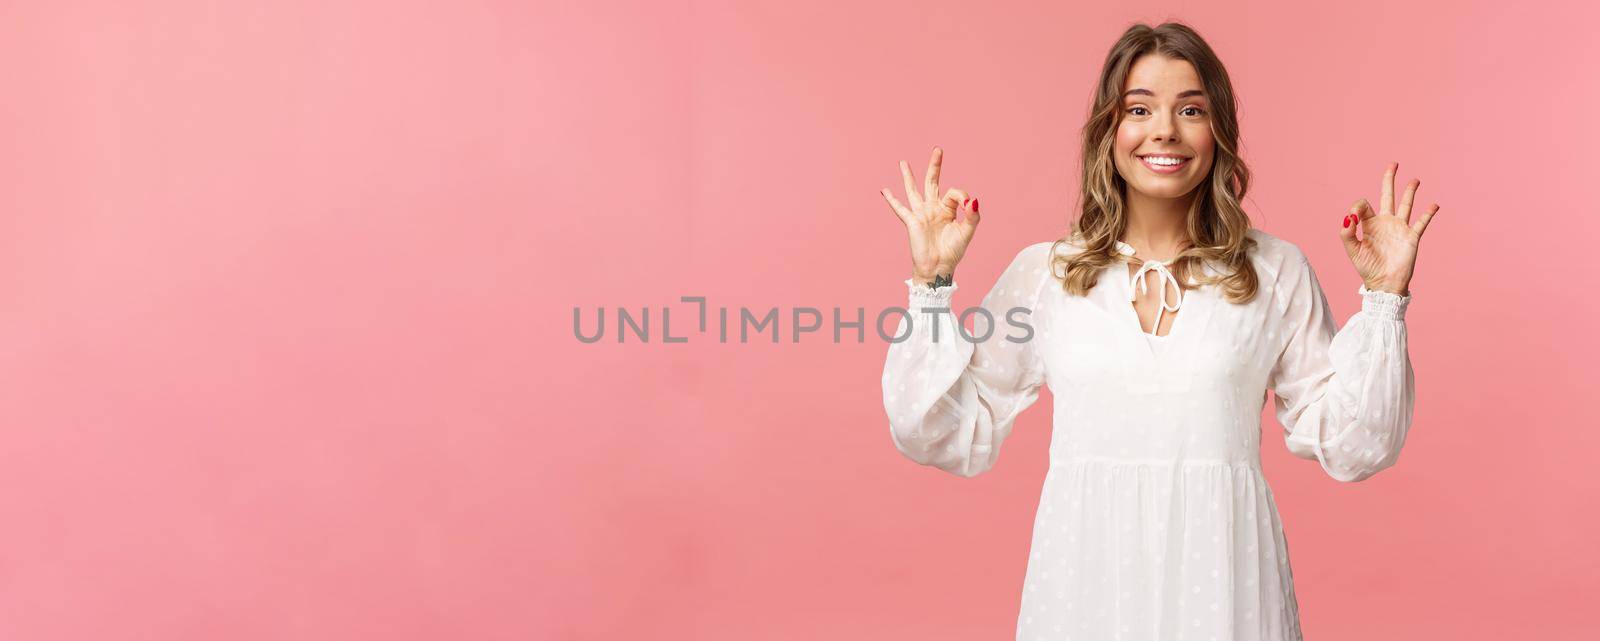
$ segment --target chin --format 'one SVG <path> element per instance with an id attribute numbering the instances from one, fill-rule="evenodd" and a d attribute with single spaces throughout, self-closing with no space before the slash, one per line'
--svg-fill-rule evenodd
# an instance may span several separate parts
<path id="1" fill-rule="evenodd" d="M 1198 185 L 1153 184 L 1145 183 L 1138 185 L 1133 188 L 1150 198 L 1171 199 L 1181 198 L 1194 192 Z"/>

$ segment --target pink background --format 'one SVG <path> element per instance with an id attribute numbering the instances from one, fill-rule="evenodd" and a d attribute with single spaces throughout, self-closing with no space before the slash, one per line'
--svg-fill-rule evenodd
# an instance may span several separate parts
<path id="1" fill-rule="evenodd" d="M 898 184 L 897 160 L 921 169 L 933 144 L 947 149 L 946 182 L 980 196 L 986 221 L 959 274 L 972 304 L 1021 246 L 1058 236 L 1076 192 L 1077 134 L 1103 54 L 1130 21 L 1186 20 L 1214 44 L 1240 92 L 1246 156 L 1258 180 L 1247 204 L 1258 225 L 1309 253 L 1342 324 L 1357 309 L 1356 280 L 1335 236 L 1345 206 L 1376 191 L 1386 161 L 1423 180 L 1418 203 L 1443 203 L 1423 246 L 1408 323 L 1419 388 L 1415 427 L 1399 466 L 1363 483 L 1341 485 L 1287 452 L 1270 417 L 1264 459 L 1285 519 L 1308 638 L 1592 639 L 1591 599 L 1600 587 L 1595 456 L 1596 172 L 1600 167 L 1597 13 L 1582 3 L 1232 3 L 1032 3 L 870 2 L 830 8 L 809 2 L 598 3 L 46 2 L 0 4 L 0 446 L 0 639 L 1010 639 L 1049 435 L 1049 397 L 1022 416 L 996 470 L 971 481 L 912 465 L 892 448 L 878 390 L 885 342 L 833 344 L 827 330 L 793 341 L 721 344 L 692 330 L 681 296 L 706 295 L 712 307 L 880 309 L 905 303 L 906 236 L 877 191 Z M 572 308 L 651 307 L 655 342 L 582 344 L 572 336 Z M 687 345 L 659 342 L 659 309 L 667 304 Z"/>

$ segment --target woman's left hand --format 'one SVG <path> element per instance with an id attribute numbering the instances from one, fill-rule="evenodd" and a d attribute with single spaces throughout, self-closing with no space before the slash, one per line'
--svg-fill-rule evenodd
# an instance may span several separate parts
<path id="1" fill-rule="evenodd" d="M 1394 183 L 1399 165 L 1395 162 L 1389 165 L 1382 182 L 1381 212 L 1374 213 L 1365 198 L 1355 203 L 1344 220 L 1341 236 L 1348 255 L 1368 289 L 1384 291 L 1409 296 L 1408 288 L 1414 269 L 1419 241 L 1430 220 L 1440 207 L 1434 203 L 1413 222 L 1409 221 L 1415 193 L 1421 182 L 1414 179 L 1409 184 L 1397 208 L 1394 201 Z M 1357 227 L 1364 228 L 1363 238 L 1357 240 Z"/>

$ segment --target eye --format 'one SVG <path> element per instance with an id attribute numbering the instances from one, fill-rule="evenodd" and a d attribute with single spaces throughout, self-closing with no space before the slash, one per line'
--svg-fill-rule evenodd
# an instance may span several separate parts
<path id="1" fill-rule="evenodd" d="M 1127 112 L 1131 114 L 1136 110 L 1144 110 L 1145 108 L 1141 106 L 1136 106 L 1128 109 L 1127 108 Z M 1145 115 L 1143 114 L 1133 114 L 1134 115 Z"/>
<path id="2" fill-rule="evenodd" d="M 1191 114 L 1197 116 L 1201 115 L 1205 113 L 1200 107 L 1191 106 L 1184 109 L 1185 112 L 1192 110 L 1197 113 Z"/>

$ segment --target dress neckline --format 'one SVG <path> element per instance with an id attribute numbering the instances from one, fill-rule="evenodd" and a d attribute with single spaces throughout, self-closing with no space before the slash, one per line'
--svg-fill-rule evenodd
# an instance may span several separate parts
<path id="1" fill-rule="evenodd" d="M 1134 330 L 1151 340 L 1162 342 L 1169 340 L 1178 333 L 1180 326 L 1185 324 L 1185 320 L 1175 318 L 1168 334 L 1162 335 L 1144 331 L 1136 310 L 1133 306 L 1139 291 L 1149 289 L 1145 277 L 1146 272 L 1153 272 L 1158 275 L 1157 286 L 1161 288 L 1158 304 L 1158 310 L 1153 329 L 1159 331 L 1162 314 L 1167 311 L 1177 312 L 1182 306 L 1187 296 L 1168 266 L 1169 262 L 1151 259 L 1140 259 L 1144 262 L 1137 271 L 1130 277 L 1119 268 L 1119 276 L 1128 277 L 1127 283 L 1128 303 L 1124 306 L 1132 320 Z M 1129 244 L 1119 240 L 1114 243 L 1119 253 L 1128 256 L 1135 256 L 1136 250 Z M 1176 304 L 1169 304 L 1167 300 L 1167 288 L 1169 284 L 1178 292 Z"/>

